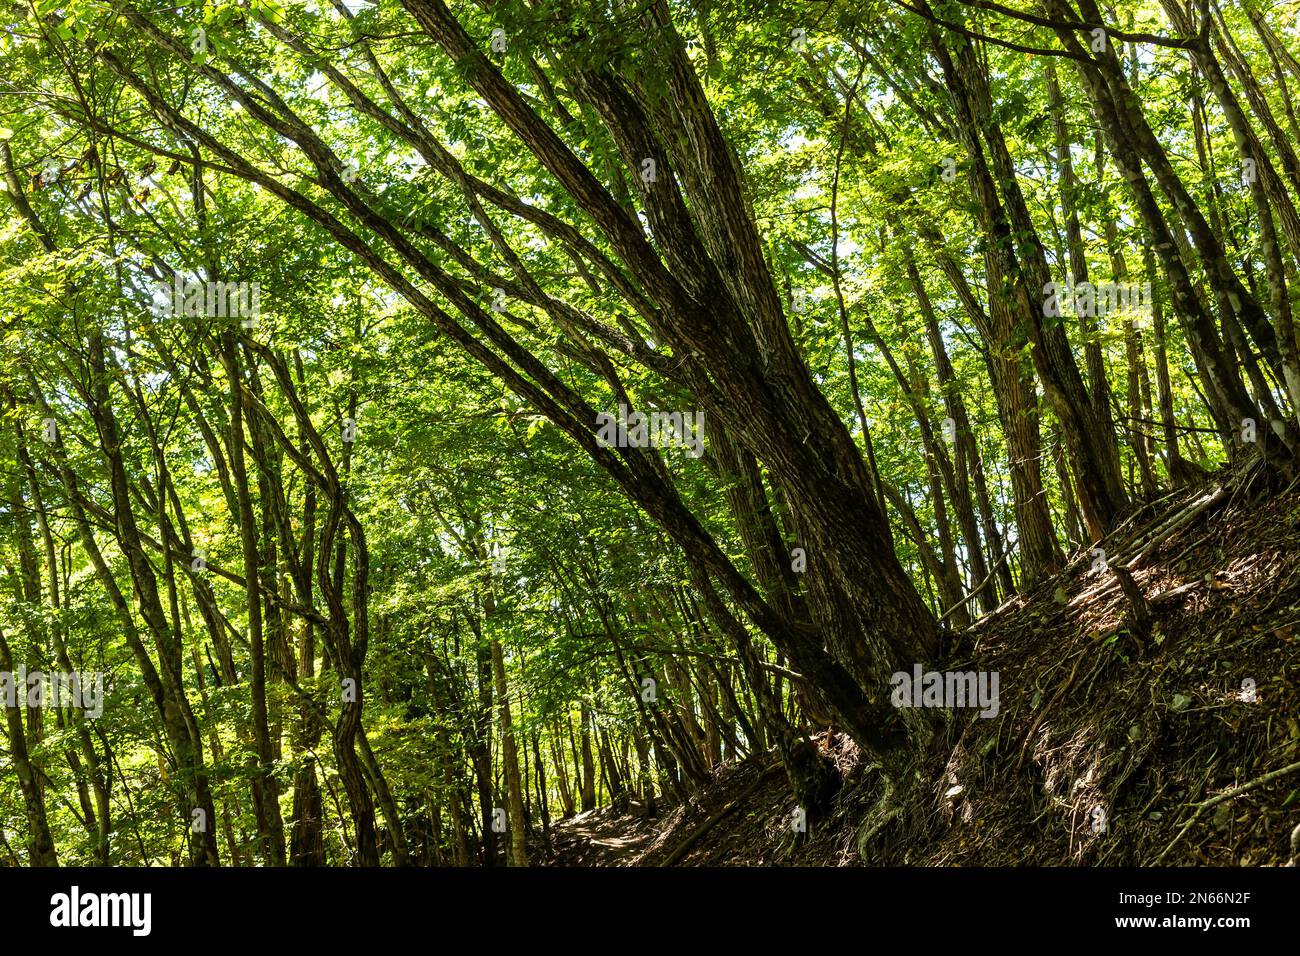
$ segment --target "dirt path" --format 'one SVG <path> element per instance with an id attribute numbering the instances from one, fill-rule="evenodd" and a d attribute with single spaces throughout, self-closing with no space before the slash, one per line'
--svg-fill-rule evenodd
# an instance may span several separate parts
<path id="1" fill-rule="evenodd" d="M 614 815 L 598 811 L 589 811 L 557 824 L 553 832 L 554 855 L 547 865 L 556 866 L 632 866 L 637 864 L 642 853 L 658 834 L 655 822 L 632 814 Z"/>

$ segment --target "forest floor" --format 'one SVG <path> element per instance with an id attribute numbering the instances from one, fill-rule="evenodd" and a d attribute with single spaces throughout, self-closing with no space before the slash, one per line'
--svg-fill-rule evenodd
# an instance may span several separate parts
<path id="1" fill-rule="evenodd" d="M 1113 572 L 1096 569 L 1090 548 L 1074 556 L 1063 572 L 955 634 L 942 669 L 998 671 L 1000 714 L 985 720 L 974 709 L 958 710 L 933 743 L 913 787 L 882 796 L 882 779 L 845 736 L 827 732 L 815 740 L 840 768 L 844 782 L 829 811 L 795 832 L 795 802 L 774 753 L 758 755 L 719 767 L 714 780 L 683 805 L 663 809 L 654 818 L 595 810 L 556 825 L 553 865 L 1200 865 L 1283 865 L 1292 853 L 1290 835 L 1300 822 L 1300 491 L 1261 498 L 1252 492 L 1249 473 L 1225 473 L 1212 482 L 1179 490 L 1145 505 L 1102 543 L 1109 565 L 1127 565 L 1148 606 L 1146 626 Z"/>

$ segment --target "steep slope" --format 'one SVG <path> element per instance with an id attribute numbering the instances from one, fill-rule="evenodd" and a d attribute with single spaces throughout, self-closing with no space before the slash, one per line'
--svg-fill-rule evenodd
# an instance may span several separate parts
<path id="1" fill-rule="evenodd" d="M 795 804 L 772 754 L 721 768 L 709 787 L 655 821 L 588 814 L 558 827 L 556 865 L 860 865 L 1280 865 L 1287 862 L 1300 814 L 1300 497 L 1294 490 L 1264 497 L 1248 470 L 1150 502 L 1094 550 L 1079 553 L 1061 574 L 953 636 L 945 670 L 998 672 L 1000 711 L 985 719 L 973 709 L 954 710 L 910 791 L 885 794 L 880 779 L 841 735 L 822 734 L 818 745 L 837 759 L 846 780 L 830 814 L 797 833 Z"/>

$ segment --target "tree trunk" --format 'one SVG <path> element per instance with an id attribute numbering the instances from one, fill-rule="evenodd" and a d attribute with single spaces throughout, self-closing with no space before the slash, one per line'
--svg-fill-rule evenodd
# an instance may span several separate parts
<path id="1" fill-rule="evenodd" d="M 490 644 L 495 693 L 502 739 L 502 759 L 507 791 L 509 866 L 524 867 L 529 865 L 526 845 L 523 794 L 518 753 L 507 688 L 504 658 L 501 641 L 493 639 Z"/>

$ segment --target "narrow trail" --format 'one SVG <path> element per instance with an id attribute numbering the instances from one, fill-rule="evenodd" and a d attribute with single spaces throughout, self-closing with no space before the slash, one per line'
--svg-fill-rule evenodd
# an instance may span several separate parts
<path id="1" fill-rule="evenodd" d="M 547 866 L 634 866 L 639 864 L 646 850 L 658 834 L 654 820 L 631 814 L 612 814 L 603 810 L 591 810 L 556 824 L 552 834 L 554 853 Z"/>

